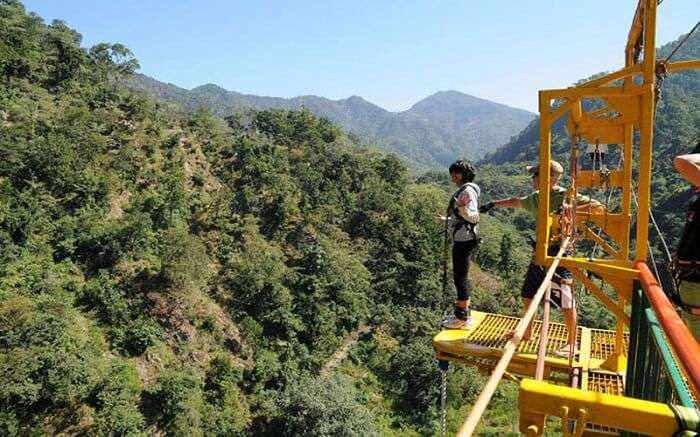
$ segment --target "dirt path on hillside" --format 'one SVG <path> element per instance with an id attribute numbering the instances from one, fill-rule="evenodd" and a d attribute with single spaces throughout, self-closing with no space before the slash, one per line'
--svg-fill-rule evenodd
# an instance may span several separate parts
<path id="1" fill-rule="evenodd" d="M 358 341 L 359 337 L 370 332 L 372 327 L 365 325 L 360 325 L 357 330 L 354 331 L 347 335 L 340 346 L 329 359 L 319 372 L 321 376 L 327 376 L 333 372 L 337 366 L 343 362 L 347 356 L 350 350 Z"/>

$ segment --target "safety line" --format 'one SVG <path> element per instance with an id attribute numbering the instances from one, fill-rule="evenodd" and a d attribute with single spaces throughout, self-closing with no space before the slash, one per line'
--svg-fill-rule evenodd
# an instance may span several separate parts
<path id="1" fill-rule="evenodd" d="M 665 60 L 664 63 L 668 63 L 668 62 L 671 58 L 677 51 L 689 38 L 700 25 L 700 21 L 698 21 L 695 25 L 679 44 L 678 44 Z"/>
<path id="2" fill-rule="evenodd" d="M 665 250 L 668 262 L 672 262 L 672 257 L 670 251 L 663 235 L 656 221 L 652 212 L 651 208 L 649 208 L 648 213 L 654 228 L 655 228 L 656 232 L 660 239 Z M 632 189 L 631 191 L 634 202 L 639 214 L 639 206 L 635 192 L 637 188 L 636 184 L 632 183 Z M 653 262 L 655 267 L 656 265 L 653 255 L 651 252 L 651 247 L 649 241 L 647 237 L 647 246 L 651 256 Z"/>
<path id="3" fill-rule="evenodd" d="M 651 207 L 649 210 L 649 215 L 654 226 L 656 230 L 660 237 L 662 243 L 665 250 L 668 262 L 672 262 L 672 257 L 668 246 L 663 236 L 652 212 Z"/>
<path id="4" fill-rule="evenodd" d="M 468 417 L 460 429 L 457 435 L 459 437 L 468 437 L 472 435 L 480 419 L 483 414 L 518 346 L 526 328 L 534 317 L 546 290 L 549 286 L 556 269 L 571 241 L 571 237 L 566 237 L 562 244 L 547 273 L 531 302 L 525 314 L 516 327 L 513 337 L 508 340 L 504 349 L 503 353 L 490 377 L 476 401 Z"/>

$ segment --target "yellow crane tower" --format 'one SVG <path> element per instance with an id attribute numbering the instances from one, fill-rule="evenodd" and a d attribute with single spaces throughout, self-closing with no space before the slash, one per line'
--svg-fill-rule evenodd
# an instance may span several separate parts
<path id="1" fill-rule="evenodd" d="M 655 56 L 657 0 L 639 0 L 632 22 L 625 51 L 625 68 L 574 87 L 539 91 L 540 134 L 539 201 L 535 263 L 549 267 L 548 274 L 522 319 L 473 311 L 474 323 L 470 330 L 442 330 L 433 340 L 438 360 L 468 363 L 492 372 L 491 376 L 461 429 L 460 437 L 472 434 L 498 383 L 504 374 L 519 382 L 520 431 L 527 435 L 542 435 L 547 415 L 561 418 L 564 435 L 618 435 L 622 433 L 639 433 L 647 435 L 688 435 L 699 427 L 698 401 L 700 397 L 700 347 L 681 320 L 647 265 L 654 115 L 659 88 L 665 75 L 681 70 L 700 68 L 700 60 L 670 62 L 671 56 L 660 60 Z M 542 322 L 535 322 L 531 340 L 521 342 L 522 334 L 548 292 L 548 284 L 558 264 L 569 269 L 578 281 L 607 307 L 617 319 L 616 330 L 610 331 L 578 327 L 577 341 L 580 352 L 576 358 L 559 358 L 552 353 L 564 346 L 567 337 L 566 326 L 548 322 L 547 311 Z M 561 225 L 561 216 L 549 212 L 550 190 L 551 133 L 554 123 L 565 118 L 572 145 L 568 197 L 570 226 Z M 619 203 L 614 213 L 611 208 L 575 208 L 575 193 L 581 187 L 620 190 Z M 615 169 L 596 167 L 586 170 L 579 168 L 578 159 L 584 144 L 596 154 L 602 146 L 619 148 L 620 166 Z M 565 248 L 583 240 L 591 240 L 605 252 L 600 257 L 564 257 Z M 557 256 L 547 256 L 551 236 L 561 235 L 561 249 Z M 602 281 L 615 289 L 615 298 L 610 298 L 600 287 Z M 516 336 L 507 341 L 503 334 L 513 330 Z M 636 224 L 635 239 L 631 238 L 633 217 Z"/>

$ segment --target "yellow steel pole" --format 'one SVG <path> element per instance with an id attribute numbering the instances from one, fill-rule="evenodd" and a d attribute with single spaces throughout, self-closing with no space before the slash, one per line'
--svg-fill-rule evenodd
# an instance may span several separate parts
<path id="1" fill-rule="evenodd" d="M 618 429 L 656 436 L 668 436 L 673 435 L 680 429 L 673 410 L 670 405 L 621 396 L 580 390 L 525 378 L 520 384 L 519 403 L 527 418 L 535 415 L 564 416 L 574 420 L 579 419 L 570 412 L 577 412 L 583 409 L 588 412 L 588 416 L 579 422 L 588 421 Z M 684 417 L 698 419 L 698 411 L 675 405 L 674 409 L 683 413 Z M 521 421 L 521 429 L 527 429 L 530 424 L 525 421 Z"/>
<path id="2" fill-rule="evenodd" d="M 644 10 L 644 40 L 644 52 L 643 65 L 644 83 L 654 83 L 655 78 L 656 58 L 656 26 L 657 0 L 645 0 L 646 2 Z"/>
<path id="3" fill-rule="evenodd" d="M 653 120 L 653 107 L 654 93 L 653 88 L 649 86 L 647 95 L 641 97 L 641 121 L 639 155 L 638 205 L 635 257 L 635 261 L 645 261 L 648 255 L 647 250 L 650 198 L 651 175 L 652 165 L 651 156 L 652 152 Z"/>
<path id="4" fill-rule="evenodd" d="M 592 80 L 585 83 L 580 86 L 583 87 L 597 87 L 605 85 L 615 80 L 620 79 L 625 79 L 631 76 L 640 72 L 641 68 L 639 65 L 632 65 L 617 71 Z"/>
<path id="5" fill-rule="evenodd" d="M 687 61 L 681 61 L 669 63 L 666 64 L 666 69 L 668 73 L 670 73 L 687 69 L 700 69 L 700 60 L 691 60 Z"/>
<path id="6" fill-rule="evenodd" d="M 624 126 L 624 141 L 622 153 L 623 159 L 623 184 L 621 205 L 622 213 L 631 218 L 631 201 L 632 181 L 633 148 L 634 140 L 634 123 L 626 123 Z M 639 19 L 640 9 L 644 0 L 640 0 L 634 17 L 626 51 L 626 64 L 627 70 L 636 67 L 639 72 L 639 66 L 632 64 L 632 45 L 630 41 L 633 36 L 641 30 L 641 25 L 635 31 L 635 27 Z M 619 242 L 621 248 L 620 255 L 620 259 L 629 259 L 630 247 L 630 222 L 628 220 L 626 232 L 622 232 L 622 238 Z M 623 89 L 627 94 L 634 84 L 633 75 L 624 76 Z"/>
<path id="7" fill-rule="evenodd" d="M 632 22 L 628 36 L 628 41 L 625 50 L 625 66 L 628 67 L 632 66 L 635 62 L 634 58 L 634 54 L 636 47 L 636 43 L 643 29 L 643 13 L 645 0 L 639 0 Z"/>
<path id="8" fill-rule="evenodd" d="M 543 91 L 539 91 L 539 98 L 540 126 L 540 140 L 539 185 L 539 193 L 536 236 L 537 234 L 537 243 L 535 253 L 535 262 L 543 266 L 547 252 L 549 240 L 549 212 L 550 196 L 549 183 L 551 175 L 549 162 L 551 158 L 551 136 L 550 99 Z"/>
<path id="9" fill-rule="evenodd" d="M 622 213 L 631 218 L 631 200 L 632 180 L 633 148 L 634 124 L 630 123 L 624 125 L 624 141 L 622 153 L 623 155 L 623 181 L 621 205 Z M 629 259 L 630 249 L 630 221 L 628 220 L 626 226 L 626 232 L 621 232 L 621 241 L 618 242 L 620 246 L 620 259 Z M 627 88 L 632 85 L 632 78 L 626 78 L 624 87 Z"/>
<path id="10" fill-rule="evenodd" d="M 635 260 L 646 260 L 648 254 L 647 250 L 652 162 L 652 150 L 655 96 L 655 68 L 656 64 L 655 43 L 656 12 L 657 0 L 646 0 L 644 11 L 644 39 L 643 84 L 644 92 L 641 97 L 641 112 L 639 171 L 637 225 Z"/>

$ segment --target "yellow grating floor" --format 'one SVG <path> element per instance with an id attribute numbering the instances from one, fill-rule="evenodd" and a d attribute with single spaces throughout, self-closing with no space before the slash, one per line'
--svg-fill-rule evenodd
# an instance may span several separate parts
<path id="1" fill-rule="evenodd" d="M 433 343 L 439 359 L 454 360 L 488 369 L 493 367 L 507 342 L 504 335 L 514 330 L 520 318 L 474 311 L 475 322 L 473 328 L 467 331 L 443 330 L 435 336 Z M 593 370 L 614 352 L 615 332 L 579 326 L 577 334 L 577 345 L 581 352 L 574 365 L 582 370 L 582 380 L 586 381 L 586 388 L 590 391 L 615 395 L 624 395 L 624 385 L 623 376 L 601 370 Z M 558 357 L 553 353 L 566 345 L 567 337 L 567 330 L 564 324 L 550 323 L 548 339 L 545 378 L 551 382 L 568 385 L 568 361 Z M 531 340 L 521 343 L 508 369 L 511 374 L 518 377 L 534 377 L 534 356 L 537 352 L 541 323 L 535 320 Z M 584 435 L 604 437 L 605 436 L 620 435 L 620 431 L 600 424 L 588 423 Z M 625 333 L 623 340 L 624 354 L 628 353 L 629 334 Z"/>
<path id="2" fill-rule="evenodd" d="M 595 329 L 591 329 L 591 345 L 590 354 L 591 358 L 604 360 L 614 352 L 615 338 L 615 332 L 611 331 Z M 625 357 L 628 353 L 629 339 L 629 333 L 625 332 L 623 339 L 623 349 Z"/>
<path id="3" fill-rule="evenodd" d="M 615 395 L 624 395 L 624 387 L 623 376 L 615 374 L 589 371 L 588 378 L 588 390 L 590 391 Z"/>
<path id="4" fill-rule="evenodd" d="M 470 344 L 497 349 L 501 349 L 505 347 L 507 341 L 504 336 L 510 331 L 514 330 L 519 320 L 518 318 L 494 314 L 487 314 L 483 321 L 469 335 L 467 340 Z M 565 325 L 557 323 L 550 323 L 548 335 L 547 353 L 552 354 L 566 345 L 567 339 L 567 330 Z M 520 343 L 518 353 L 536 354 L 538 346 L 541 323 L 540 321 L 534 321 L 531 340 Z M 580 342 L 581 330 L 579 328 L 578 337 Z"/>

